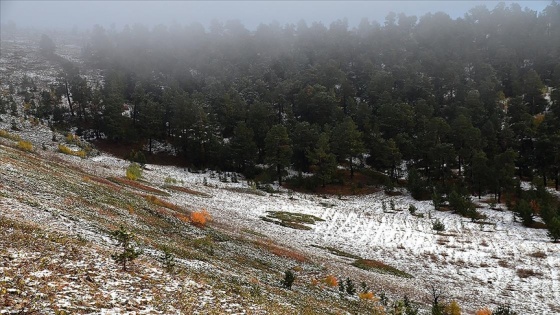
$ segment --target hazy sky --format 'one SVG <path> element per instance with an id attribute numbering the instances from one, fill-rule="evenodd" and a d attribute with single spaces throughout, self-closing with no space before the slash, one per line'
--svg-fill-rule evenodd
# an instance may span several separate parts
<path id="1" fill-rule="evenodd" d="M 320 21 L 327 26 L 338 19 L 347 18 L 350 26 L 356 26 L 363 17 L 383 23 L 386 14 L 392 12 L 420 16 L 428 12 L 444 11 L 454 18 L 461 17 L 470 9 L 478 5 L 484 4 L 492 10 L 500 1 L 483 1 L 479 0 L 461 1 L 289 1 L 117 1 L 0 1 L 0 23 L 14 21 L 18 27 L 33 27 L 57 29 L 77 27 L 81 29 L 91 28 L 95 23 L 108 27 L 113 23 L 119 29 L 128 24 L 142 23 L 150 26 L 175 22 L 184 25 L 199 22 L 206 27 L 214 19 L 224 22 L 228 20 L 239 20 L 249 29 L 255 29 L 258 24 L 276 21 L 283 25 L 287 23 L 296 23 L 303 18 L 308 24 L 314 21 Z M 523 8 L 527 7 L 538 12 L 552 2 L 550 1 L 502 1 L 507 4 L 517 2 Z"/>

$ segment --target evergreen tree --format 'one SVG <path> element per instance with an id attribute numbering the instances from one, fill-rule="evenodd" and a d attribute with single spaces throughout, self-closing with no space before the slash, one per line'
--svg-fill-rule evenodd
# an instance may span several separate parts
<path id="1" fill-rule="evenodd" d="M 330 152 L 329 142 L 329 138 L 326 133 L 322 133 L 320 136 L 315 148 L 311 151 L 309 151 L 307 155 L 312 164 L 311 168 L 316 177 L 321 181 L 323 187 L 325 187 L 326 183 L 330 182 L 331 179 L 336 170 L 336 159 L 335 155 Z"/>
<path id="2" fill-rule="evenodd" d="M 245 171 L 247 167 L 252 167 L 256 161 L 257 157 L 257 147 L 253 139 L 254 135 L 253 130 L 248 127 L 245 122 L 238 122 L 236 126 L 233 131 L 233 136 L 230 141 L 230 147 L 233 165 L 236 166 L 234 167 L 242 172 Z"/>
<path id="3" fill-rule="evenodd" d="M 363 143 L 361 139 L 362 135 L 353 121 L 351 117 L 347 117 L 333 129 L 331 139 L 331 147 L 332 151 L 337 157 L 339 161 L 348 160 L 350 167 L 350 173 L 351 177 L 353 179 L 355 158 L 359 157 L 364 151 Z"/>
<path id="4" fill-rule="evenodd" d="M 266 157 L 265 161 L 272 166 L 278 179 L 279 185 L 282 185 L 282 174 L 285 168 L 289 166 L 292 153 L 291 141 L 288 135 L 287 129 L 282 125 L 277 124 L 272 127 L 267 134 L 265 139 L 266 147 L 265 149 Z"/>
<path id="5" fill-rule="evenodd" d="M 117 230 L 110 232 L 117 242 L 117 246 L 121 248 L 121 251 L 113 254 L 111 256 L 115 262 L 122 265 L 123 271 L 127 271 L 127 263 L 131 262 L 139 256 L 142 252 L 134 247 L 133 242 L 133 235 L 122 226 Z"/>
<path id="6" fill-rule="evenodd" d="M 285 273 L 284 280 L 283 278 L 282 285 L 285 287 L 283 288 L 289 289 L 291 290 L 294 280 L 295 282 L 295 277 L 294 273 L 290 270 L 287 270 Z"/>

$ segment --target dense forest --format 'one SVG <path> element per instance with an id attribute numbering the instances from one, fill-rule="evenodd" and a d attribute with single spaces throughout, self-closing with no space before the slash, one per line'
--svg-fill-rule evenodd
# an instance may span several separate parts
<path id="1" fill-rule="evenodd" d="M 416 199 L 434 199 L 434 205 L 445 204 L 462 214 L 477 219 L 476 209 L 468 202 L 470 195 L 494 194 L 497 202 L 507 202 L 528 227 L 540 216 L 549 226 L 560 226 L 560 208 L 544 187 L 549 186 L 558 190 L 560 165 L 560 5 L 553 0 L 542 12 L 524 10 L 517 4 L 473 8 L 461 18 L 453 19 L 444 13 L 430 13 L 420 17 L 390 13 L 382 24 L 364 19 L 356 28 L 350 28 L 346 19 L 328 25 L 301 22 L 296 25 L 262 24 L 254 31 L 249 31 L 239 22 L 214 23 L 207 29 L 198 24 L 148 27 L 137 25 L 118 30 L 95 26 L 82 52 L 85 64 L 78 66 L 56 55 L 54 42 L 44 35 L 39 45 L 46 57 L 60 60 L 63 67 L 58 84 L 41 93 L 30 113 L 58 124 L 77 125 L 82 130 L 90 129 L 116 143 L 132 142 L 152 144 L 153 139 L 171 144 L 192 167 L 237 171 L 262 181 L 283 180 L 289 169 L 301 174 L 290 179 L 292 185 L 310 188 L 343 182 L 337 170 L 343 165 L 352 179 L 355 172 L 378 172 L 387 175 L 386 186 L 406 185 Z M 102 70 L 103 80 L 92 82 L 83 75 L 84 67 Z M 534 181 L 536 189 L 521 190 L 520 180 Z M 70 108 L 60 106 L 63 98 L 67 99 Z"/>

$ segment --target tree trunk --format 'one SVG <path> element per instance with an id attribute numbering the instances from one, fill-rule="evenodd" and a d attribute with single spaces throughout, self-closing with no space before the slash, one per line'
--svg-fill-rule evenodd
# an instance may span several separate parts
<path id="1" fill-rule="evenodd" d="M 277 172 L 278 176 L 279 186 L 283 185 L 282 184 L 281 168 L 280 164 L 277 164 L 276 169 L 277 167 Z"/>
<path id="2" fill-rule="evenodd" d="M 73 117 L 75 116 L 73 108 L 73 105 L 70 98 L 70 94 L 68 84 L 68 82 L 65 78 L 65 86 L 67 101 L 68 101 L 71 114 L 72 118 Z"/>
<path id="3" fill-rule="evenodd" d="M 478 187 L 478 198 L 480 201 L 481 197 L 481 184 L 479 180 Z"/>

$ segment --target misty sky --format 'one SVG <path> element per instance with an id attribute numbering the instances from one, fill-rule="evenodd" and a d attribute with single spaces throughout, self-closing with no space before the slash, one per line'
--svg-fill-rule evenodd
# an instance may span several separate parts
<path id="1" fill-rule="evenodd" d="M 7 1 L 1 0 L 0 5 L 0 23 L 12 21 L 19 27 L 31 27 L 55 29 L 71 28 L 75 26 L 81 29 L 87 29 L 98 23 L 109 28 L 113 23 L 119 29 L 128 24 L 142 23 L 151 26 L 176 22 L 182 25 L 198 22 L 207 27 L 212 20 L 222 21 L 239 20 L 249 29 L 254 29 L 261 23 L 267 24 L 275 20 L 282 25 L 288 23 L 296 23 L 303 19 L 309 24 L 314 21 L 319 21 L 327 26 L 332 22 L 340 19 L 347 18 L 350 26 L 356 26 L 363 17 L 382 23 L 389 12 L 420 16 L 428 12 L 444 11 L 454 18 L 461 17 L 470 9 L 478 5 L 484 4 L 491 10 L 500 2 L 475 0 L 465 1 Z M 522 8 L 526 7 L 539 12 L 552 1 L 537 1 L 516 1 Z M 508 4 L 514 1 L 502 1 Z"/>

